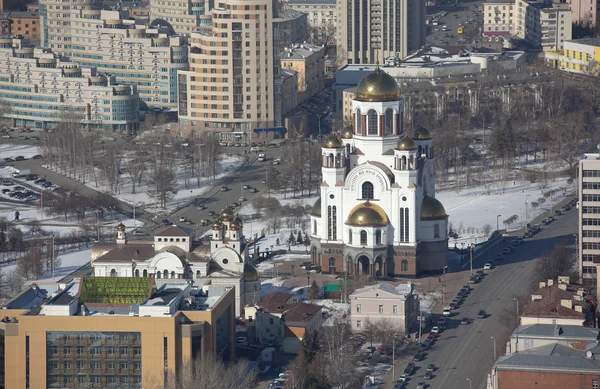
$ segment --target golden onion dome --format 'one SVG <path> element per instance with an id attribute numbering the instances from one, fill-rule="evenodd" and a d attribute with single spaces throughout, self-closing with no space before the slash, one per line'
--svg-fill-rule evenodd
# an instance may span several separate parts
<path id="1" fill-rule="evenodd" d="M 321 217 L 322 214 L 321 197 L 319 197 L 314 204 L 311 211 L 310 215 L 313 216 L 317 217 Z"/>
<path id="2" fill-rule="evenodd" d="M 406 135 L 404 137 L 400 139 L 397 143 L 396 150 L 403 151 L 416 150 L 417 146 L 413 139 L 410 136 Z"/>
<path id="3" fill-rule="evenodd" d="M 421 209 L 421 220 L 434 220 L 443 219 L 447 217 L 445 209 L 441 202 L 434 198 L 429 196 L 425 195 L 422 202 Z"/>
<path id="4" fill-rule="evenodd" d="M 227 204 L 226 207 L 221 211 L 220 215 L 220 219 L 223 221 L 231 221 L 234 219 L 234 215 L 232 211 Z"/>
<path id="5" fill-rule="evenodd" d="M 372 227 L 379 226 L 386 226 L 389 224 L 389 220 L 384 210 L 377 205 L 367 201 L 367 202 L 356 205 L 350 212 L 346 222 L 347 225 L 354 226 L 368 226 Z"/>
<path id="6" fill-rule="evenodd" d="M 352 139 L 353 137 L 353 132 L 352 128 L 346 128 L 342 133 L 341 138 L 344 139 Z"/>
<path id="7" fill-rule="evenodd" d="M 233 231 L 237 231 L 240 230 L 241 226 L 235 221 L 231 223 L 229 229 Z"/>
<path id="8" fill-rule="evenodd" d="M 339 148 L 343 148 L 344 146 L 342 141 L 338 136 L 333 133 L 325 140 L 323 148 L 334 149 Z"/>
<path id="9" fill-rule="evenodd" d="M 432 136 L 429 130 L 421 126 L 414 132 L 413 138 L 416 140 L 431 140 Z"/>
<path id="10" fill-rule="evenodd" d="M 355 100 L 365 102 L 380 102 L 400 100 L 400 89 L 394 78 L 387 73 L 383 71 L 382 72 L 378 65 L 375 71 L 362 78 L 357 87 Z"/>
<path id="11" fill-rule="evenodd" d="M 244 265 L 244 280 L 248 282 L 257 281 L 261 280 L 260 279 L 260 275 L 257 269 L 253 266 L 248 263 Z"/>
<path id="12" fill-rule="evenodd" d="M 213 224 L 212 229 L 215 230 L 222 230 L 224 227 L 223 223 L 219 221 L 217 221 Z"/>
<path id="13" fill-rule="evenodd" d="M 126 228 L 126 227 L 122 222 L 118 224 L 117 229 L 120 232 L 124 232 Z"/>

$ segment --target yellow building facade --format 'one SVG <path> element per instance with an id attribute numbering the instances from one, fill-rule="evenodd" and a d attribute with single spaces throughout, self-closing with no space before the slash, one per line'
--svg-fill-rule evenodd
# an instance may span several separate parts
<path id="1" fill-rule="evenodd" d="M 550 66 L 560 69 L 567 72 L 592 75 L 597 75 L 600 69 L 600 39 L 596 38 L 585 38 L 574 40 L 564 42 L 564 49 L 559 51 L 548 52 L 545 56 L 546 63 Z"/>
<path id="2" fill-rule="evenodd" d="M 0 323 L 0 343 L 3 347 L 4 377 L 0 377 L 0 388 L 21 389 L 72 388 L 155 388 L 162 387 L 169 374 L 175 373 L 183 364 L 203 355 L 217 355 L 228 360 L 235 360 L 235 296 L 233 288 L 226 288 L 202 301 L 202 310 L 197 309 L 191 285 L 183 280 L 174 280 L 153 286 L 145 301 L 136 305 L 95 303 L 82 301 L 86 281 L 82 280 L 66 284 L 34 284 L 10 301 L 3 311 L 3 318 Z M 126 283 L 125 278 L 115 278 Z M 20 306 L 28 309 L 11 308 Z"/>

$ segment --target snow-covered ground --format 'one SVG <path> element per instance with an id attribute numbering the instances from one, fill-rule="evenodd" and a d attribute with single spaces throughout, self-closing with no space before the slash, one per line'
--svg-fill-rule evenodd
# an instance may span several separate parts
<path id="1" fill-rule="evenodd" d="M 39 146 L 16 144 L 4 144 L 0 143 L 0 155 L 2 159 L 10 157 L 13 158 L 18 156 L 22 156 L 26 158 L 30 158 L 36 155 L 41 154 Z"/>
<path id="2" fill-rule="evenodd" d="M 50 271 L 46 272 L 39 280 L 55 280 L 57 281 L 62 278 L 67 276 L 91 261 L 92 249 L 86 249 L 84 250 L 78 251 L 66 254 L 59 255 L 60 262 L 60 266 L 53 270 L 54 272 Z M 1 271 L 5 274 L 10 271 L 15 270 L 17 266 L 16 264 L 1 267 Z M 24 284 L 34 282 L 37 280 L 26 280 Z"/>

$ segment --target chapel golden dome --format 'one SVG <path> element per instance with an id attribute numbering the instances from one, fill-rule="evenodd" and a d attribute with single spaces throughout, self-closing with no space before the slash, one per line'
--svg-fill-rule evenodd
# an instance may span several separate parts
<path id="1" fill-rule="evenodd" d="M 126 227 L 122 222 L 118 224 L 117 229 L 120 232 L 124 232 L 126 228 Z"/>
<path id="2" fill-rule="evenodd" d="M 310 215 L 313 216 L 317 217 L 321 217 L 322 214 L 321 197 L 319 197 L 314 204 L 311 211 Z"/>
<path id="3" fill-rule="evenodd" d="M 257 269 L 253 266 L 248 263 L 244 265 L 244 279 L 246 282 L 259 281 L 260 279 L 260 275 Z"/>
<path id="4" fill-rule="evenodd" d="M 394 78 L 387 73 L 381 70 L 378 65 L 375 71 L 365 76 L 357 85 L 355 100 L 365 102 L 383 102 L 400 100 L 400 89 Z"/>
<path id="5" fill-rule="evenodd" d="M 233 221 L 234 217 L 234 215 L 229 206 L 227 206 L 221 211 L 220 216 L 221 221 Z"/>
<path id="6" fill-rule="evenodd" d="M 219 222 L 221 221 L 217 221 L 213 224 L 212 229 L 215 230 L 222 230 L 224 227 L 223 223 Z"/>
<path id="7" fill-rule="evenodd" d="M 338 148 L 342 148 L 344 147 L 343 142 L 338 136 L 333 133 L 325 140 L 323 148 L 334 149 Z"/>
<path id="8" fill-rule="evenodd" d="M 429 130 L 422 126 L 418 126 L 420 127 L 414 132 L 413 138 L 416 140 L 431 140 L 432 136 Z"/>
<path id="9" fill-rule="evenodd" d="M 377 205 L 367 201 L 367 202 L 356 205 L 350 212 L 346 222 L 347 225 L 354 226 L 363 226 L 367 227 L 386 226 L 389 224 L 389 220 L 384 210 Z"/>
<path id="10" fill-rule="evenodd" d="M 421 220 L 434 220 L 443 219 L 447 217 L 447 215 L 444 207 L 440 201 L 432 197 L 425 195 L 422 202 L 421 209 Z"/>
<path id="11" fill-rule="evenodd" d="M 352 139 L 353 137 L 353 132 L 352 128 L 346 128 L 342 133 L 341 138 L 344 139 Z"/>
<path id="12" fill-rule="evenodd" d="M 400 139 L 397 143 L 396 150 L 403 151 L 416 150 L 417 146 L 413 139 L 410 136 L 406 135 L 404 137 Z"/>
<path id="13" fill-rule="evenodd" d="M 229 228 L 229 229 L 233 231 L 237 231 L 240 230 L 241 226 L 242 225 L 238 224 L 235 220 L 234 222 L 232 222 Z"/>

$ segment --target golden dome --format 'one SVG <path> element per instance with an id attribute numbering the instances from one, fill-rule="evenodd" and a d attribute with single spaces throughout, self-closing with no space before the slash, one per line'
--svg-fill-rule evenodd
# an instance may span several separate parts
<path id="1" fill-rule="evenodd" d="M 336 135 L 333 133 L 325 140 L 323 148 L 327 148 L 331 149 L 342 148 L 344 147 L 342 140 Z"/>
<path id="2" fill-rule="evenodd" d="M 396 150 L 405 151 L 412 150 L 416 150 L 417 146 L 413 139 L 407 135 L 404 136 L 404 137 L 400 139 L 397 143 Z"/>
<path id="3" fill-rule="evenodd" d="M 310 215 L 313 216 L 317 217 L 321 217 L 322 213 L 321 198 L 319 197 L 314 204 L 311 211 Z"/>
<path id="4" fill-rule="evenodd" d="M 352 128 L 346 128 L 342 133 L 341 138 L 344 139 L 352 139 L 353 137 L 353 132 Z"/>
<path id="5" fill-rule="evenodd" d="M 353 226 L 367 226 L 371 227 L 380 226 L 386 226 L 389 224 L 389 220 L 384 210 L 378 205 L 368 202 L 356 205 L 350 212 L 346 224 Z"/>
<path id="6" fill-rule="evenodd" d="M 443 219 L 447 217 L 445 209 L 441 202 L 434 198 L 426 195 L 423 200 L 421 207 L 421 220 L 432 220 Z"/>
<path id="7" fill-rule="evenodd" d="M 429 130 L 421 126 L 416 130 L 415 131 L 413 137 L 416 140 L 431 140 L 432 136 Z"/>
<path id="8" fill-rule="evenodd" d="M 221 211 L 220 215 L 220 219 L 223 221 L 232 221 L 234 217 L 234 215 L 229 206 L 227 206 Z"/>
<path id="9" fill-rule="evenodd" d="M 215 230 L 222 230 L 224 228 L 223 223 L 219 222 L 221 221 L 217 221 L 213 224 L 212 229 Z"/>
<path id="10" fill-rule="evenodd" d="M 126 227 L 122 222 L 118 224 L 117 229 L 120 232 L 124 232 L 126 228 Z"/>
<path id="11" fill-rule="evenodd" d="M 257 269 L 253 266 L 249 264 L 245 264 L 244 267 L 244 280 L 248 282 L 257 281 L 261 280 L 260 279 L 260 275 Z"/>
<path id="12" fill-rule="evenodd" d="M 357 87 L 355 100 L 365 102 L 380 102 L 400 100 L 400 89 L 394 78 L 387 73 L 380 70 L 378 65 L 375 71 L 362 78 Z"/>
<path id="13" fill-rule="evenodd" d="M 234 222 L 230 224 L 230 230 L 235 231 L 236 231 L 240 230 L 241 226 L 235 221 Z"/>

